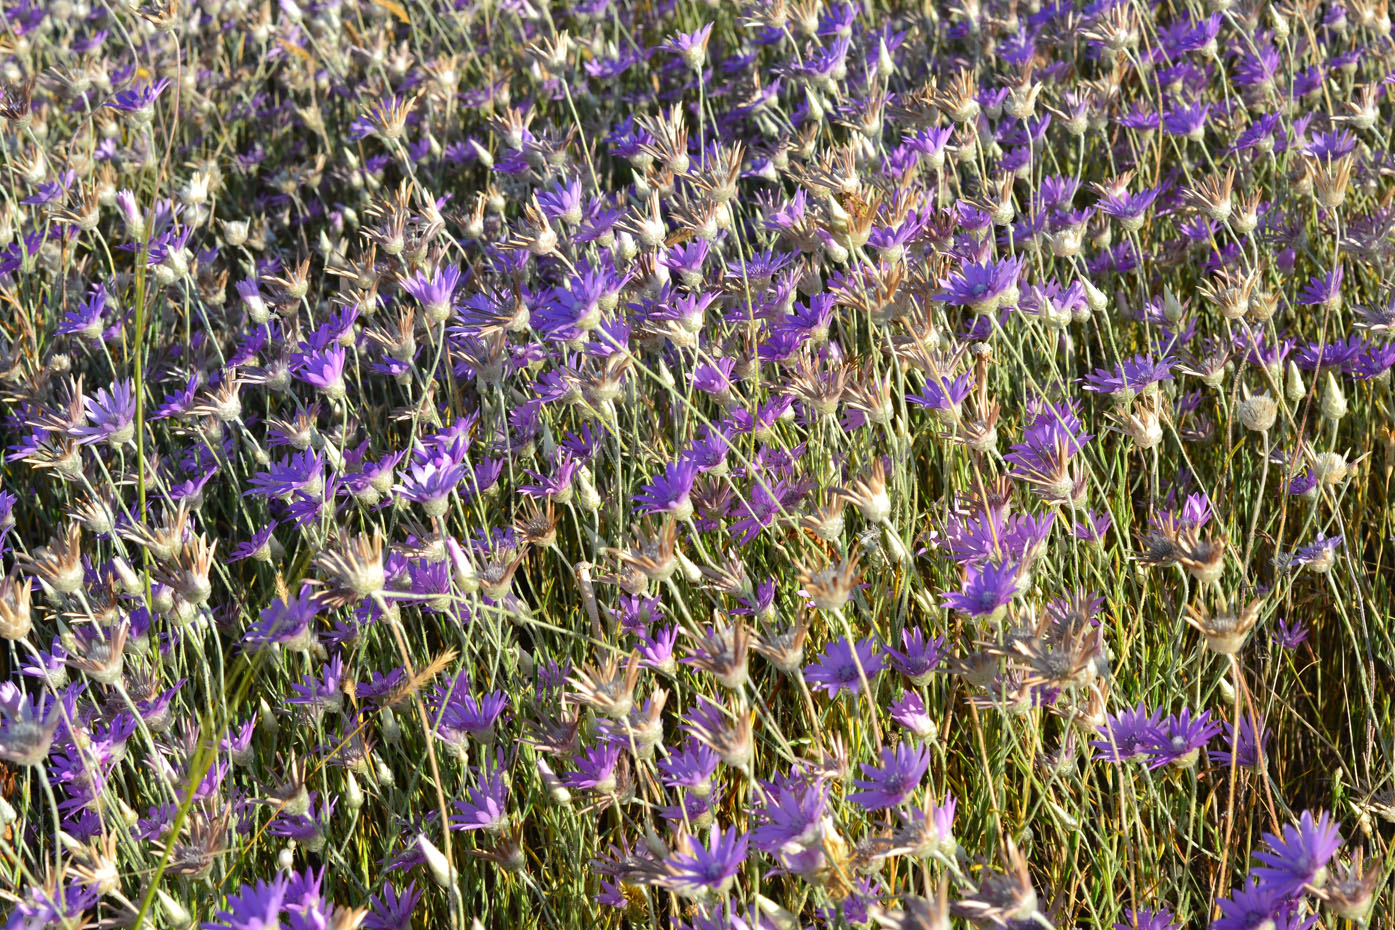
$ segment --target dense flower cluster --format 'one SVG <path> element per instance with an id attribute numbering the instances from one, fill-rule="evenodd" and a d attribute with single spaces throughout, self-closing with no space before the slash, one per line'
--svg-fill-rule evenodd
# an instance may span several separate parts
<path id="1" fill-rule="evenodd" d="M 1391 552 L 1395 323 L 1395 42 L 1384 0 L 877 3 L 870 0 L 360 2 L 51 3 L 10 5 L 0 61 L 4 186 L 0 191 L 0 639 L 1 860 L 8 929 L 402 930 L 431 926 L 925 927 L 1294 930 L 1377 914 L 1395 814 Z"/>

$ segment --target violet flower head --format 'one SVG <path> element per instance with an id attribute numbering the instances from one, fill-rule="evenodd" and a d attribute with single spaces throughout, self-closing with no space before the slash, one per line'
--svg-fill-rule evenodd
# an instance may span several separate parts
<path id="1" fill-rule="evenodd" d="M 974 383 L 974 376 L 972 372 L 966 372 L 952 379 L 943 375 L 927 378 L 925 385 L 920 393 L 906 396 L 906 402 L 911 405 L 952 414 L 957 416 L 963 402 L 971 393 Z"/>
<path id="2" fill-rule="evenodd" d="M 404 499 L 418 503 L 429 516 L 439 517 L 445 514 L 449 504 L 449 497 L 463 479 L 465 471 L 463 464 L 444 454 L 438 454 L 412 462 L 394 490 Z"/>
<path id="3" fill-rule="evenodd" d="M 880 754 L 880 765 L 862 764 L 861 768 L 865 778 L 852 780 L 859 790 L 849 794 L 847 798 L 867 810 L 879 810 L 894 807 L 906 801 L 920 784 L 929 764 L 929 750 L 925 746 L 913 747 L 904 742 L 893 748 L 884 746 Z"/>
<path id="4" fill-rule="evenodd" d="M 705 846 L 693 841 L 691 845 L 691 852 L 675 854 L 665 861 L 666 883 L 677 891 L 693 894 L 710 893 L 725 894 L 746 858 L 749 838 L 734 826 L 724 832 L 714 823 L 710 829 L 708 842 Z"/>
<path id="5" fill-rule="evenodd" d="M 931 739 L 937 732 L 937 727 L 930 715 L 920 694 L 914 691 L 907 691 L 902 697 L 889 705 L 888 710 L 893 721 L 921 739 Z"/>
<path id="6" fill-rule="evenodd" d="M 861 693 L 864 675 L 869 684 L 886 666 L 881 650 L 875 640 L 870 637 L 863 639 L 854 646 L 847 638 L 843 637 L 828 644 L 817 662 L 805 668 L 803 672 L 806 679 L 816 689 L 825 691 L 832 697 L 846 690 L 856 694 Z"/>
<path id="7" fill-rule="evenodd" d="M 1180 930 L 1172 912 L 1166 908 L 1154 909 L 1131 909 L 1126 911 L 1125 918 L 1113 925 L 1113 930 Z"/>
<path id="8" fill-rule="evenodd" d="M 106 102 L 106 106 L 118 111 L 131 114 L 133 119 L 139 123 L 148 123 L 152 119 L 154 103 L 171 83 L 167 77 L 153 82 L 143 82 L 119 92 Z"/>
<path id="9" fill-rule="evenodd" d="M 944 659 L 945 640 L 943 636 L 926 637 L 921 629 L 908 629 L 902 630 L 903 651 L 894 649 L 888 646 L 885 653 L 890 665 L 908 679 L 913 685 L 920 686 L 927 684 Z"/>
<path id="10" fill-rule="evenodd" d="M 362 926 L 364 930 L 412 930 L 412 915 L 421 897 L 421 893 L 416 887 L 415 882 L 410 882 L 399 891 L 392 882 L 386 882 L 381 894 L 373 896 L 370 901 L 370 913 L 365 916 Z"/>
<path id="11" fill-rule="evenodd" d="M 135 435 L 134 421 L 136 408 L 133 385 L 128 379 L 113 382 L 109 389 L 100 387 L 93 396 L 84 399 L 88 423 L 71 429 L 70 434 L 80 445 L 104 442 L 116 447 L 131 443 Z"/>
<path id="12" fill-rule="evenodd" d="M 663 48 L 678 55 L 689 69 L 700 73 L 706 60 L 707 48 L 714 24 L 709 22 L 690 33 L 680 33 L 664 43 Z"/>
<path id="13" fill-rule="evenodd" d="M 956 273 L 941 281 L 941 290 L 936 299 L 954 305 L 967 306 L 976 313 L 983 314 L 991 312 L 1002 306 L 1015 303 L 1018 297 L 1018 281 L 1023 265 L 1021 257 L 1008 257 L 1004 259 L 965 263 Z"/>
<path id="14" fill-rule="evenodd" d="M 461 273 L 458 265 L 446 264 L 428 273 L 423 269 L 402 282 L 402 288 L 421 305 L 427 320 L 437 326 L 452 315 L 454 294 L 460 283 Z"/>
<path id="15" fill-rule="evenodd" d="M 974 618 L 991 618 L 997 616 L 1021 590 L 1020 568 L 1017 564 L 1009 561 L 970 564 L 965 570 L 966 578 L 961 592 L 946 592 L 941 601 L 946 608 L 960 611 Z"/>
<path id="16" fill-rule="evenodd" d="M 1261 888 L 1257 882 L 1252 882 L 1244 886 L 1234 889 L 1229 897 L 1215 902 L 1222 915 L 1211 923 L 1210 930 L 1262 930 L 1269 927 L 1277 927 L 1276 919 L 1285 909 L 1285 900 L 1266 888 Z"/>
<path id="17" fill-rule="evenodd" d="M 288 877 L 283 873 L 268 883 L 259 879 L 255 885 L 243 885 L 239 891 L 229 895 L 226 908 L 216 912 L 214 921 L 202 923 L 203 930 L 279 930 L 281 913 L 288 886 Z"/>
<path id="18" fill-rule="evenodd" d="M 820 781 L 782 780 L 778 783 L 763 783 L 767 799 L 765 805 L 755 810 L 760 824 L 751 831 L 751 843 L 759 850 L 773 855 L 813 844 L 821 839 L 818 829 L 824 817 L 828 800 L 827 787 Z"/>
<path id="19" fill-rule="evenodd" d="M 497 723 L 509 704 L 507 695 L 497 691 L 484 694 L 477 698 L 469 692 L 468 676 L 462 672 L 448 694 L 438 696 L 436 733 L 444 741 L 461 752 L 465 749 L 467 737 L 485 744 L 493 743 Z"/>
<path id="20" fill-rule="evenodd" d="M 331 400 L 342 400 L 346 393 L 344 370 L 347 356 L 344 346 L 335 343 L 318 348 L 305 346 L 303 350 L 291 354 L 291 371 L 296 379 L 317 389 Z"/>
<path id="21" fill-rule="evenodd" d="M 1264 864 L 1252 870 L 1260 889 L 1280 898 L 1299 896 L 1307 887 L 1321 887 L 1327 879 L 1327 865 L 1343 844 L 1340 833 L 1327 812 L 1321 812 L 1315 820 L 1311 811 L 1304 811 L 1298 824 L 1285 825 L 1280 836 L 1267 833 L 1263 836 L 1268 848 L 1254 854 L 1254 858 Z"/>
<path id="22" fill-rule="evenodd" d="M 315 643 L 314 621 L 323 607 L 310 584 L 305 582 L 301 587 L 297 596 L 289 601 L 279 598 L 260 613 L 260 619 L 248 629 L 243 638 L 244 643 L 255 646 L 281 645 L 292 651 L 309 651 Z"/>
<path id="23" fill-rule="evenodd" d="M 488 833 L 498 833 L 508 826 L 507 806 L 509 787 L 502 766 L 488 766 L 483 770 L 477 772 L 477 783 L 466 790 L 465 798 L 454 803 L 455 816 L 451 820 L 452 829 L 467 831 L 483 830 Z"/>
<path id="24" fill-rule="evenodd" d="M 717 753 L 709 747 L 695 740 L 688 740 L 680 751 L 672 752 L 657 764 L 664 784 L 669 787 L 683 787 L 703 793 L 710 791 L 712 778 L 721 760 Z"/>
<path id="25" fill-rule="evenodd" d="M 1091 747 L 1097 751 L 1095 759 L 1115 763 L 1143 759 L 1158 738 L 1161 731 L 1162 716 L 1161 711 L 1148 712 L 1140 702 L 1137 706 L 1109 716 L 1104 724 L 1096 728 L 1100 738 L 1091 741 Z"/>
<path id="26" fill-rule="evenodd" d="M 1240 718 L 1238 727 L 1234 727 L 1229 723 L 1223 723 L 1223 729 L 1226 745 L 1225 749 L 1208 751 L 1208 758 L 1214 764 L 1226 767 L 1230 766 L 1233 758 L 1236 765 L 1243 768 L 1258 768 L 1264 761 L 1265 749 L 1269 734 L 1262 722 L 1257 723 L 1251 716 L 1245 715 Z"/>
<path id="27" fill-rule="evenodd" d="M 647 514 L 668 513 L 680 522 L 690 519 L 693 513 L 693 507 L 689 496 L 698 473 L 698 463 L 689 457 L 678 462 L 666 465 L 663 473 L 651 479 L 634 498 L 641 507 L 641 512 Z"/>
<path id="28" fill-rule="evenodd" d="M 1309 631 L 1305 624 L 1300 620 L 1295 619 L 1291 621 L 1285 620 L 1278 620 L 1273 637 L 1275 642 L 1286 650 L 1295 650 L 1308 639 Z"/>
<path id="29" fill-rule="evenodd" d="M 57 704 L 50 705 L 47 693 L 35 701 L 31 696 L 23 692 L 12 682 L 0 682 L 0 758 L 19 767 L 43 765 L 62 719 Z"/>
<path id="30" fill-rule="evenodd" d="M 1209 710 L 1193 717 L 1189 709 L 1185 709 L 1179 714 L 1171 716 L 1162 721 L 1147 751 L 1151 758 L 1148 767 L 1154 769 L 1169 765 L 1186 768 L 1194 764 L 1198 755 L 1206 746 L 1212 737 L 1221 732 L 1221 723 L 1212 720 Z"/>
<path id="31" fill-rule="evenodd" d="M 1113 369 L 1098 369 L 1084 378 L 1084 389 L 1106 394 L 1118 394 L 1124 392 L 1139 393 L 1153 385 L 1173 378 L 1171 371 L 1174 362 L 1167 357 L 1159 361 L 1145 354 L 1140 354 L 1122 362 Z"/>

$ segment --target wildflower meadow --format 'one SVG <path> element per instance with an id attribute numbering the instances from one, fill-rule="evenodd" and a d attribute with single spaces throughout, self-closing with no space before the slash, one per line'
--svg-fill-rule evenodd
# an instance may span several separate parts
<path id="1" fill-rule="evenodd" d="M 4 0 L 0 34 L 0 914 L 3 930 L 513 930 L 888 928 L 892 930 L 1332 930 L 1395 927 L 1395 396 L 1395 38 L 1386 0 Z"/>

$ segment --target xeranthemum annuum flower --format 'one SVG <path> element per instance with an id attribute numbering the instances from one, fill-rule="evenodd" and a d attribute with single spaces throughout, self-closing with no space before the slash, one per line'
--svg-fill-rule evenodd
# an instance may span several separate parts
<path id="1" fill-rule="evenodd" d="M 1386 0 L 1322 3 L 696 3 L 201 2 L 197 9 L 65 1 L 7 8 L 0 79 L 0 840 L 8 930 L 134 926 L 236 930 L 387 930 L 469 926 L 934 927 L 1280 930 L 1384 918 L 1391 796 L 1391 560 L 1395 54 Z"/>

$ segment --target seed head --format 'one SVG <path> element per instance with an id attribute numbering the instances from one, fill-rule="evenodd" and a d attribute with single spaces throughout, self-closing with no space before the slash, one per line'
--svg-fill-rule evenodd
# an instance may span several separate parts
<path id="1" fill-rule="evenodd" d="M 1214 614 L 1203 605 L 1189 605 L 1187 609 L 1188 622 L 1204 636 L 1208 647 L 1219 655 L 1233 655 L 1244 645 L 1258 618 L 1258 611 L 1262 601 L 1256 598 L 1238 610 L 1224 606 Z"/>
<path id="2" fill-rule="evenodd" d="M 17 557 L 21 565 L 25 566 L 47 590 L 65 595 L 76 593 L 83 586 L 84 574 L 80 544 L 81 534 L 80 525 L 76 522 L 70 522 L 63 539 L 51 538 L 48 546 L 39 548 L 31 555 L 21 553 Z"/>
<path id="3" fill-rule="evenodd" d="M 1254 432 L 1265 433 L 1273 426 L 1277 418 L 1278 406 L 1274 399 L 1267 393 L 1263 393 L 1245 397 L 1238 404 L 1236 410 L 1238 419 L 1245 428 Z"/>
<path id="4" fill-rule="evenodd" d="M 346 541 L 338 551 L 325 550 L 316 557 L 315 564 L 326 576 L 324 598 L 329 605 L 340 607 L 355 603 L 381 591 L 386 583 L 383 555 L 383 539 L 381 529 L 377 529 L 372 536 L 358 535 Z"/>
<path id="5" fill-rule="evenodd" d="M 14 642 L 24 639 L 31 629 L 31 607 L 32 587 L 29 581 L 16 573 L 12 574 L 0 580 L 0 639 Z"/>

